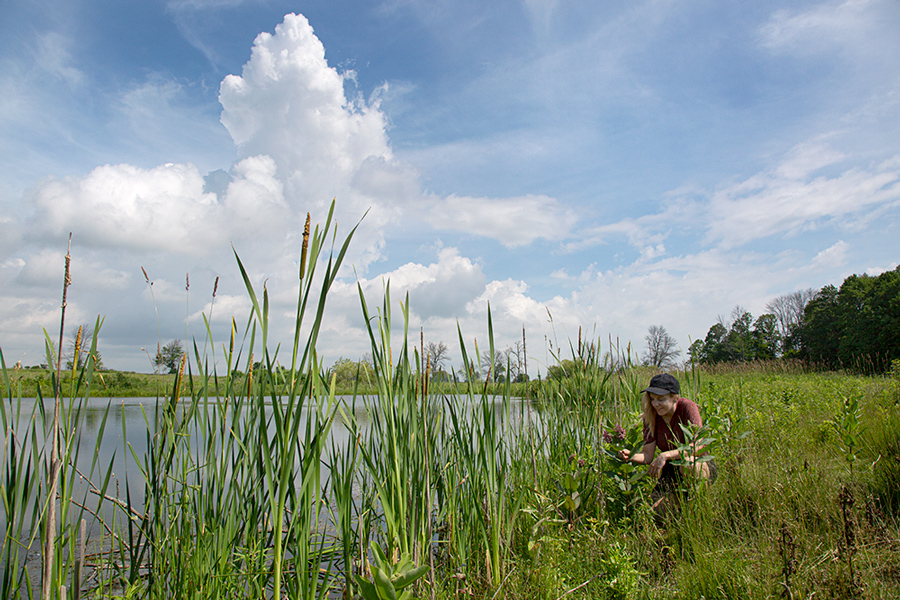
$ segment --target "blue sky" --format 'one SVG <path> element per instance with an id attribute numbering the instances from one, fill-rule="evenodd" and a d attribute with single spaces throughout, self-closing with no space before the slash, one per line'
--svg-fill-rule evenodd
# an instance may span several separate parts
<path id="1" fill-rule="evenodd" d="M 601 340 L 631 341 L 639 352 L 649 325 L 664 325 L 684 349 L 737 304 L 758 316 L 776 295 L 841 282 L 849 273 L 877 273 L 897 266 L 900 188 L 900 5 L 891 0 L 804 2 L 417 1 L 315 2 L 181 0 L 132 2 L 9 0 L 0 7 L 0 343 L 7 364 L 43 362 L 43 330 L 57 331 L 64 255 L 69 231 L 73 234 L 73 279 L 66 322 L 83 324 L 105 315 L 99 347 L 109 368 L 151 370 L 144 348 L 202 333 L 202 315 L 207 313 L 221 342 L 232 317 L 245 322 L 249 307 L 230 248 L 232 243 L 258 284 L 267 281 L 277 331 L 289 331 L 300 233 L 306 212 L 319 219 L 335 197 L 340 231 L 347 232 L 367 211 L 333 296 L 319 347 L 326 363 L 367 352 L 356 291 L 357 280 L 375 303 L 388 279 L 395 298 L 410 293 L 412 329 L 449 345 L 453 362 L 458 363 L 457 324 L 467 341 L 485 342 L 489 302 L 498 346 L 512 345 L 526 328 L 532 373 L 550 361 L 547 345 L 577 336 L 579 326 Z M 211 311 L 211 293 L 216 276 L 221 282 Z"/>

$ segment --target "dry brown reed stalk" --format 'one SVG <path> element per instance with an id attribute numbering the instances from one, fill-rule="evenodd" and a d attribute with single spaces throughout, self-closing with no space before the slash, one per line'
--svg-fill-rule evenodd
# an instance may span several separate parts
<path id="1" fill-rule="evenodd" d="M 527 366 L 526 334 L 526 330 L 523 324 L 522 333 L 522 349 L 524 377 L 525 387 L 525 396 L 526 400 L 530 400 L 530 389 L 528 384 L 529 382 Z M 529 412 L 529 427 L 530 425 L 530 410 Z"/>
<path id="2" fill-rule="evenodd" d="M 791 576 L 796 573 L 798 562 L 796 559 L 796 551 L 797 545 L 788 525 L 784 522 L 782 522 L 779 533 L 779 540 L 778 551 L 782 561 L 782 574 L 783 580 L 780 584 L 783 586 L 782 597 L 788 600 L 793 600 L 794 596 L 791 586 Z"/>
<path id="3" fill-rule="evenodd" d="M 190 288 L 189 273 L 186 273 L 186 283 L 185 287 L 186 293 L 186 308 L 185 331 L 185 355 L 187 355 L 187 351 L 189 342 L 189 332 L 188 327 L 190 314 L 189 305 L 189 290 Z"/>
<path id="4" fill-rule="evenodd" d="M 159 319 L 158 310 L 155 301 L 155 296 L 153 292 L 153 283 L 149 278 L 147 271 L 141 265 L 141 269 L 149 288 L 157 322 L 158 330 L 157 357 L 161 356 L 161 327 Z M 154 363 L 154 371 L 156 374 L 157 370 L 156 365 Z"/>
<path id="5" fill-rule="evenodd" d="M 83 574 L 83 569 L 85 557 L 86 531 L 86 521 L 81 519 L 80 524 L 78 553 L 76 559 L 75 568 L 73 576 L 73 596 L 74 600 L 79 600 L 81 591 L 81 585 Z"/>
<path id="6" fill-rule="evenodd" d="M 431 513 L 432 502 L 431 493 L 430 468 L 430 449 L 428 445 L 429 439 L 427 407 L 428 391 L 431 369 L 431 355 L 425 356 L 424 335 L 424 329 L 420 329 L 420 342 L 422 350 L 422 355 L 425 359 L 425 367 L 423 376 L 422 397 L 422 417 L 424 432 L 424 438 L 425 450 L 424 454 L 426 483 L 425 487 L 426 499 L 426 505 L 428 509 L 427 533 L 426 538 L 430 546 L 433 536 Z M 433 550 L 429 547 L 428 551 L 429 565 L 429 576 L 432 600 L 435 598 L 435 576 Z"/>
<path id="7" fill-rule="evenodd" d="M 848 572 L 847 591 L 852 597 L 858 597 L 862 591 L 862 587 L 858 579 L 855 567 L 854 557 L 858 549 L 856 541 L 856 534 L 857 526 L 853 511 L 855 500 L 853 492 L 849 485 L 844 484 L 838 495 L 843 525 L 843 535 L 838 549 L 840 556 L 846 560 Z"/>
<path id="8" fill-rule="evenodd" d="M 66 301 L 68 288 L 71 284 L 70 270 L 71 256 L 71 241 L 72 235 L 70 232 L 65 260 L 65 270 L 61 309 L 60 331 L 57 355 L 54 416 L 50 436 L 52 440 L 50 457 L 47 523 L 43 547 L 42 600 L 50 600 L 51 594 L 51 584 L 54 561 L 54 543 L 57 529 L 56 498 L 59 482 L 59 474 L 61 467 L 59 444 L 59 425 L 61 405 L 61 384 L 60 380 L 62 352 L 64 336 Z"/>

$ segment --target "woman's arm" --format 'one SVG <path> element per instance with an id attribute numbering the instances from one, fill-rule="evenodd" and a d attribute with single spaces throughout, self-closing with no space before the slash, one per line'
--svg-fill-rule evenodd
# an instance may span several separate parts
<path id="1" fill-rule="evenodd" d="M 653 459 L 656 449 L 656 442 L 655 441 L 644 444 L 641 451 L 632 455 L 631 455 L 629 450 L 624 449 L 619 452 L 619 458 L 626 462 L 633 462 L 639 464 L 649 464 L 655 459 Z"/>
<path id="2" fill-rule="evenodd" d="M 662 452 L 649 463 L 648 474 L 655 477 L 659 477 L 660 473 L 667 462 L 680 458 L 680 452 L 676 449 L 673 450 Z"/>

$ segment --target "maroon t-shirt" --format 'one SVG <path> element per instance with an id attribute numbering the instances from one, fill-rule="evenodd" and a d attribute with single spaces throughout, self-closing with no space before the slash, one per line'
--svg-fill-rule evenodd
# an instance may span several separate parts
<path id="1" fill-rule="evenodd" d="M 656 436 L 651 436 L 648 425 L 644 424 L 643 431 L 644 444 L 655 442 L 658 449 L 662 452 L 673 450 L 679 445 L 684 443 L 684 433 L 679 425 L 681 423 L 686 425 L 691 424 L 702 427 L 702 419 L 697 405 L 689 399 L 677 397 L 675 412 L 670 422 L 666 423 L 662 416 L 655 414 L 656 422 Z"/>

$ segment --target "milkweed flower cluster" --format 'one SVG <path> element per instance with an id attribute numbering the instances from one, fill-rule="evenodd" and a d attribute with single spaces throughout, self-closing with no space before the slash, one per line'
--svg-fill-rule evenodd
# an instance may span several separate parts
<path id="1" fill-rule="evenodd" d="M 612 430 L 608 430 L 604 431 L 603 436 L 603 441 L 606 443 L 610 443 L 621 442 L 625 440 L 626 436 L 626 430 L 620 425 L 616 425 Z"/>

